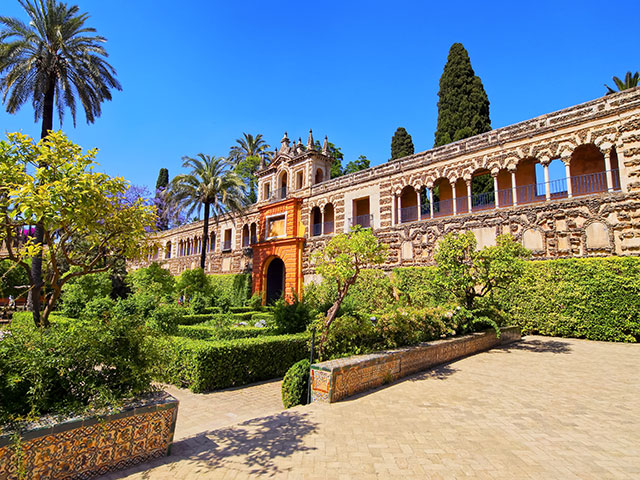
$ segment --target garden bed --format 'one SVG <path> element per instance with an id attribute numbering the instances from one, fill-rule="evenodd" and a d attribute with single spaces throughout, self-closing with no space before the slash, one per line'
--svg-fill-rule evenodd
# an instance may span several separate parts
<path id="1" fill-rule="evenodd" d="M 499 338 L 494 330 L 461 336 L 448 339 L 424 343 L 414 346 L 374 353 L 343 358 L 311 365 L 311 376 L 312 400 L 332 403 L 363 391 L 369 390 L 436 365 L 448 362 L 504 344 L 519 340 L 521 336 L 519 327 L 501 328 Z"/>
<path id="2" fill-rule="evenodd" d="M 156 392 L 135 403 L 131 403 L 111 414 L 89 417 L 79 417 L 56 423 L 44 420 L 20 432 L 0 434 L 0 479 L 12 480 L 22 478 L 46 478 L 52 480 L 66 478 L 90 478 L 126 468 L 170 453 L 178 410 L 178 400 L 164 392 Z"/>

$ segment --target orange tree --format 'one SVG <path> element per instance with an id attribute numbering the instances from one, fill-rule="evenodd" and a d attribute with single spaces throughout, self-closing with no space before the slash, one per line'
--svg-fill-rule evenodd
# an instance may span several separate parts
<path id="1" fill-rule="evenodd" d="M 27 136 L 15 133 L 9 134 L 8 141 L 0 142 L 0 243 L 4 248 L 1 255 L 26 270 L 32 290 L 38 281 L 32 274 L 30 266 L 33 259 L 42 254 L 45 265 L 45 280 L 48 287 L 42 317 L 34 311 L 34 322 L 39 326 L 49 326 L 48 318 L 60 297 L 62 286 L 75 277 L 109 270 L 118 259 L 139 257 L 147 251 L 146 233 L 156 224 L 155 207 L 146 206 L 142 199 L 128 200 L 125 194 L 130 185 L 121 177 L 113 178 L 105 174 L 94 171 L 97 149 L 83 154 L 81 147 L 74 144 L 61 132 L 53 132 L 37 143 Z M 44 246 L 23 234 L 29 227 L 38 223 L 44 227 Z"/>

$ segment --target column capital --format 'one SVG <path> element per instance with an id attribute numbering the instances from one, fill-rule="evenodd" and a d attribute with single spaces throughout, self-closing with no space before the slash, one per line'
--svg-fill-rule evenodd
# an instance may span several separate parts
<path id="1" fill-rule="evenodd" d="M 498 178 L 497 177 L 499 173 L 499 169 L 495 168 L 490 171 L 490 175 L 494 178 Z"/>
<path id="2" fill-rule="evenodd" d="M 561 157 L 561 161 L 566 165 L 564 166 L 570 166 L 571 160 L 571 155 L 566 155 Z"/>
<path id="3" fill-rule="evenodd" d="M 538 162 L 544 166 L 548 166 L 551 161 L 551 158 L 547 156 L 540 156 L 538 160 L 540 161 Z"/>
<path id="4" fill-rule="evenodd" d="M 511 164 L 507 166 L 507 170 L 512 174 L 515 174 L 517 170 L 517 165 Z"/>

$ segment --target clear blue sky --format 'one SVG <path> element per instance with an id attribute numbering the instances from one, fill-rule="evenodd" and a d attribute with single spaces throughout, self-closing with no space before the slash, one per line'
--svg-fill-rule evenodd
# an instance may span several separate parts
<path id="1" fill-rule="evenodd" d="M 109 40 L 106 46 L 124 89 L 103 106 L 103 115 L 92 125 L 86 125 L 82 111 L 75 129 L 68 115 L 62 129 L 83 148 L 98 147 L 100 168 L 112 175 L 121 175 L 136 184 L 154 187 L 159 168 L 168 167 L 171 178 L 181 171 L 181 156 L 202 153 L 224 156 L 241 133 L 262 133 L 271 146 L 277 145 L 286 129 L 291 137 L 305 138 L 311 126 L 317 139 L 326 135 L 345 153 L 345 163 L 364 153 L 375 166 L 389 159 L 391 137 L 398 126 L 404 126 L 412 136 L 417 152 L 432 148 L 436 124 L 438 83 L 451 43 L 462 42 L 469 52 L 476 74 L 480 76 L 490 99 L 492 126 L 497 128 L 602 96 L 612 76 L 640 69 L 639 55 L 631 24 L 640 17 L 640 3 L 628 2 L 619 7 L 592 1 L 517 2 L 337 1 L 312 2 L 119 0 L 104 1 L 78 0 L 73 2 L 92 15 L 89 24 Z M 20 130 L 37 138 L 41 126 L 34 124 L 32 107 L 28 103 L 17 116 L 0 111 L 0 132 Z M 25 18 L 16 0 L 2 0 L 0 14 Z"/>

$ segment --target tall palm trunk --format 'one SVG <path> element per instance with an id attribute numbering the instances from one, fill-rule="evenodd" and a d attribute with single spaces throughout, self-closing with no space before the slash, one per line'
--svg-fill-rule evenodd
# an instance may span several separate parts
<path id="1" fill-rule="evenodd" d="M 205 267 L 206 253 L 208 237 L 209 223 L 209 215 L 210 205 L 207 201 L 204 204 L 204 220 L 203 229 L 202 246 L 200 264 L 200 266 L 204 271 Z"/>
<path id="2" fill-rule="evenodd" d="M 41 303 L 42 289 L 44 285 L 42 273 L 42 251 L 32 258 L 31 273 L 33 284 L 29 294 L 30 298 L 28 303 L 33 314 L 33 319 L 36 326 L 49 327 L 48 316 L 41 319 Z M 53 114 L 54 104 L 55 82 L 51 79 L 44 99 L 43 117 L 41 133 L 41 139 L 45 139 L 53 128 Z M 35 226 L 34 241 L 36 245 L 43 245 L 44 237 L 44 227 L 41 221 L 37 221 Z"/>

